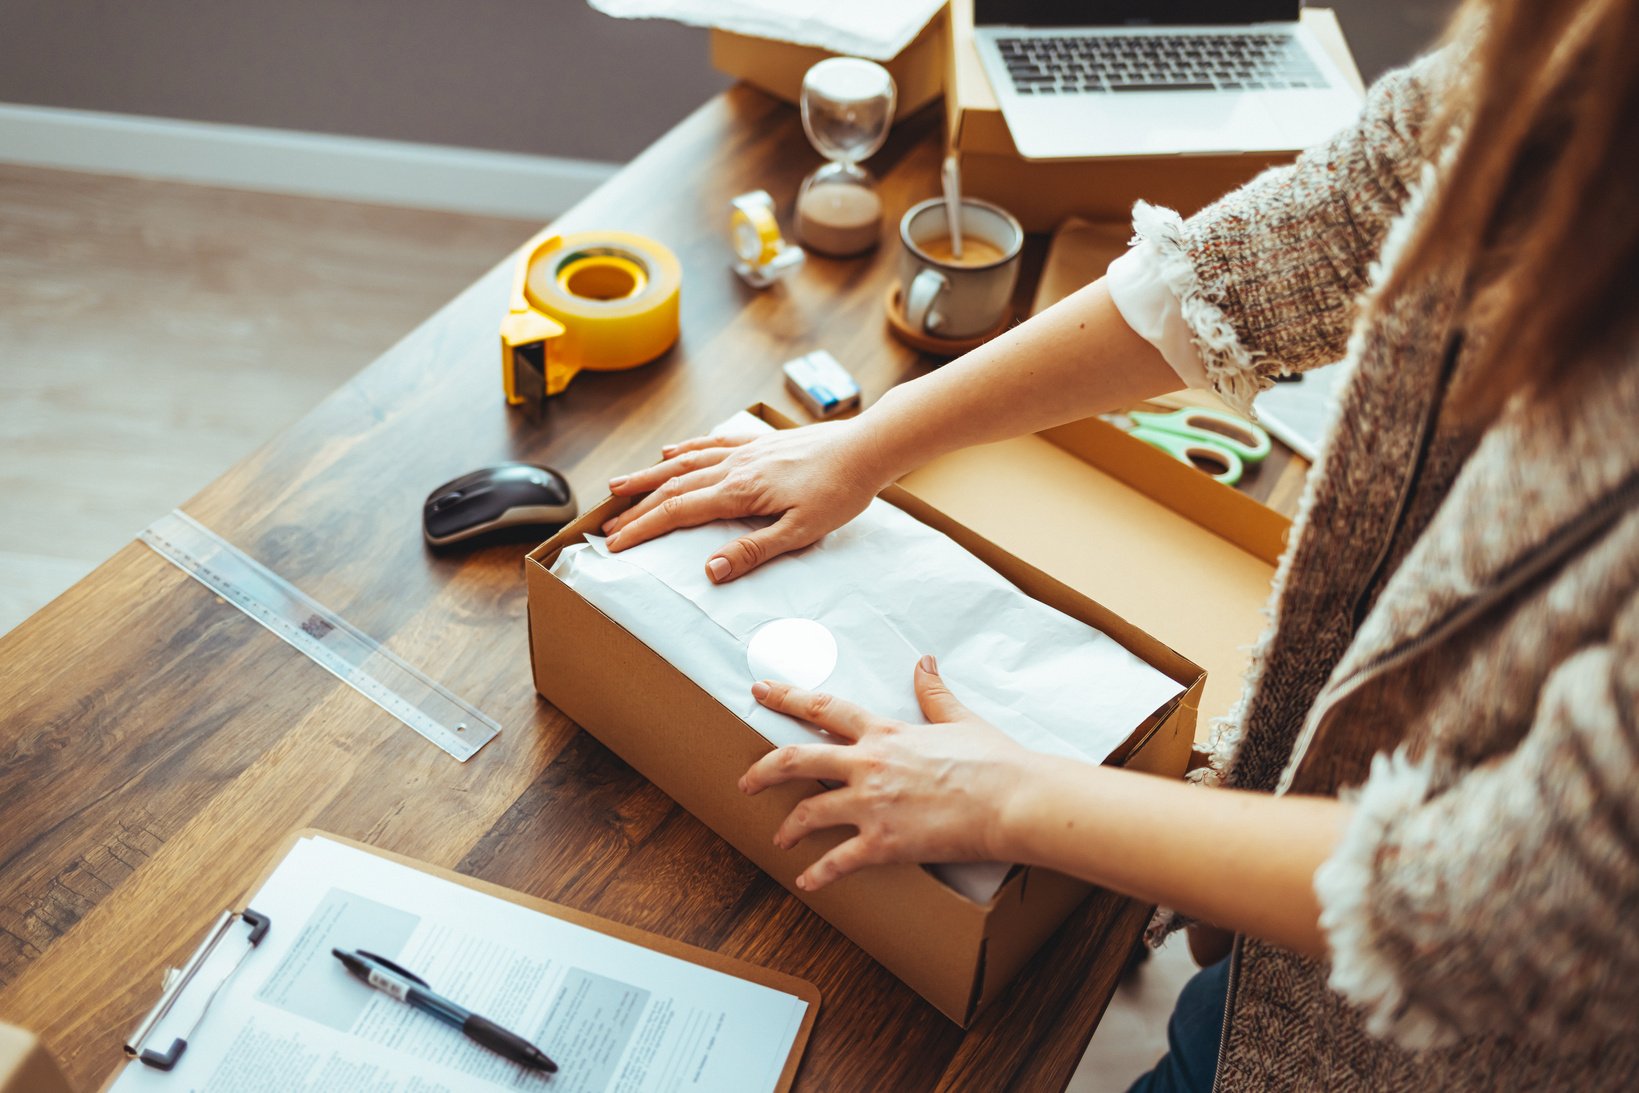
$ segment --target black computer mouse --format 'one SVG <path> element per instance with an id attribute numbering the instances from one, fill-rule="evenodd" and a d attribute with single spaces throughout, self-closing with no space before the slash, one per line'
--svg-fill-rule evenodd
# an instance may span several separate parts
<path id="1" fill-rule="evenodd" d="M 440 547 L 521 527 L 557 527 L 572 521 L 579 513 L 569 483 L 561 474 L 546 467 L 525 463 L 505 463 L 471 472 L 442 485 L 430 493 L 423 508 L 424 538 L 429 545 Z"/>

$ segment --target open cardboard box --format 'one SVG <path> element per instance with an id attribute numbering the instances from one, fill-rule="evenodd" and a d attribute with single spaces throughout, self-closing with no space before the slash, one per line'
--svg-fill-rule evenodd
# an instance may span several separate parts
<path id="1" fill-rule="evenodd" d="M 789 852 L 774 848 L 772 835 L 796 801 L 821 789 L 818 783 L 782 786 L 749 799 L 735 789 L 741 773 L 772 746 L 753 728 L 549 572 L 560 551 L 581 540 L 629 502 L 609 497 L 531 553 L 526 561 L 532 665 L 538 691 L 953 1020 L 966 1027 L 1000 993 L 1034 952 L 1093 889 L 1087 883 L 1039 868 L 1016 868 L 989 904 L 971 902 L 919 865 L 876 866 L 814 894 L 795 888 L 795 876 L 844 837 L 842 832 L 820 833 Z M 1175 778 L 1185 770 L 1205 679 L 1201 668 L 1114 611 L 1017 557 L 926 497 L 892 486 L 881 497 L 960 544 L 1027 594 L 1103 631 L 1186 688 L 1185 693 L 1139 726 L 1109 762 Z M 791 427 L 792 421 L 761 404 L 751 412 L 779 428 Z M 982 506 L 963 505 L 994 532 L 997 519 Z M 953 483 L 937 474 L 923 483 L 937 494 Z M 1122 898 L 1100 890 L 1094 898 Z"/>
<path id="2" fill-rule="evenodd" d="M 1133 202 L 1141 199 L 1168 206 L 1187 216 L 1254 177 L 1267 167 L 1290 161 L 1297 153 L 1187 155 L 1042 161 L 1026 161 L 1019 156 L 973 42 L 973 0 L 954 0 L 948 5 L 951 48 L 947 53 L 946 108 L 949 147 L 960 155 L 964 191 L 1000 204 L 1019 219 L 1027 232 L 1046 232 L 1071 215 L 1126 222 Z M 1301 17 L 1356 90 L 1362 90 L 1361 79 L 1332 10 L 1305 7 Z"/>
<path id="3" fill-rule="evenodd" d="M 715 28 L 710 31 L 710 56 L 713 67 L 794 105 L 800 101 L 801 84 L 808 69 L 817 62 L 840 54 L 817 47 L 745 35 Z M 922 30 L 898 55 L 882 63 L 894 80 L 897 91 L 895 120 L 906 117 L 941 96 L 948 67 L 948 9 L 942 7 Z"/>

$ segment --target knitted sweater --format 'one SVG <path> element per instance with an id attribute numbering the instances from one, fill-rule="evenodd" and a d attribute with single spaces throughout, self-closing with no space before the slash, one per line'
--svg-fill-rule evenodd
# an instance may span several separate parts
<path id="1" fill-rule="evenodd" d="M 1250 938 L 1236 943 L 1218 1088 L 1375 1089 L 1634 1088 L 1639 1078 L 1639 529 L 1639 346 L 1586 370 L 1586 383 L 1511 402 L 1488 427 L 1468 426 L 1447 392 L 1464 380 L 1486 331 L 1459 328 L 1460 276 L 1437 277 L 1390 302 L 1374 298 L 1439 178 L 1429 122 L 1448 62 L 1438 53 L 1378 82 L 1357 125 L 1187 220 L 1142 204 L 1134 213 L 1139 234 L 1157 245 L 1214 387 L 1242 408 L 1274 375 L 1343 359 L 1349 372 L 1338 425 L 1311 473 L 1239 708 L 1218 730 L 1212 779 L 1242 789 L 1347 796 L 1355 809 L 1340 846 L 1315 876 L 1330 960 L 1311 960 Z"/>

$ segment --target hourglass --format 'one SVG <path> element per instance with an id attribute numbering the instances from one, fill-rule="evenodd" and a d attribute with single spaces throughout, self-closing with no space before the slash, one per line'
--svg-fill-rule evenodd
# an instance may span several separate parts
<path id="1" fill-rule="evenodd" d="M 894 115 L 897 92 L 891 75 L 880 65 L 858 58 L 839 57 L 823 60 L 809 69 L 804 78 L 800 99 L 803 125 L 810 142 L 828 161 L 804 179 L 796 203 L 798 232 L 810 248 L 834 256 L 849 256 L 868 250 L 879 242 L 882 202 L 873 177 L 859 164 L 880 149 L 886 138 Z"/>

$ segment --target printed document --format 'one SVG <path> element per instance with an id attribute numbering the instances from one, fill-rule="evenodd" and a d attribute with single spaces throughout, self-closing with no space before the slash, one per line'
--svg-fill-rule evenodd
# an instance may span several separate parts
<path id="1" fill-rule="evenodd" d="M 536 1090 L 546 1093 L 646 1093 L 658 1091 L 774 1090 L 808 1006 L 792 995 L 602 934 L 320 836 L 301 839 L 248 905 L 272 920 L 266 936 L 230 977 L 249 929 L 236 923 L 148 1044 L 163 1050 L 178 1036 L 189 1040 L 180 1063 L 169 1074 L 131 1061 L 112 1088 L 119 1093 L 340 1093 L 443 1093 Z M 355 980 L 332 954 L 332 948 L 377 953 L 419 975 L 436 992 L 534 1042 L 560 1066 L 554 1074 L 528 1070 L 467 1039 L 459 1030 Z"/>

